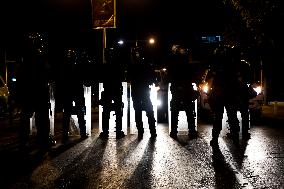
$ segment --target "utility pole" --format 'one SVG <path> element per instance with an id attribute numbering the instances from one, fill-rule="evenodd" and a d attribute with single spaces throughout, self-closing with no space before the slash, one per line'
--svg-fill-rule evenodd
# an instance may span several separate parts
<path id="1" fill-rule="evenodd" d="M 106 28 L 104 26 L 103 31 L 103 58 L 102 56 L 103 60 L 103 63 L 106 63 L 105 54 L 105 50 L 107 46 L 107 42 L 106 39 L 107 41 L 106 34 L 107 36 L 106 32 Z"/>
<path id="2" fill-rule="evenodd" d="M 17 61 L 11 60 L 7 60 L 7 55 L 6 48 L 4 52 L 4 57 L 5 71 L 5 83 L 8 88 L 8 63 L 14 63 Z"/>

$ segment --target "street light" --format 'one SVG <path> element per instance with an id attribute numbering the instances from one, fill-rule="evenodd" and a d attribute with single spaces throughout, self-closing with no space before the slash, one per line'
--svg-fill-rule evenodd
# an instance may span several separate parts
<path id="1" fill-rule="evenodd" d="M 154 38 L 150 38 L 149 40 L 149 44 L 154 44 L 155 43 L 155 39 Z"/>
<path id="2" fill-rule="evenodd" d="M 153 57 L 153 52 L 151 53 L 149 52 L 154 50 L 152 48 L 155 44 L 156 42 L 154 37 L 150 37 L 146 39 L 124 40 L 120 38 L 117 42 L 118 47 L 119 46 L 123 46 L 127 44 L 127 48 L 130 48 L 131 60 L 132 62 L 139 61 L 145 61 L 145 60 L 154 62 L 153 61 L 152 59 Z"/>
<path id="3" fill-rule="evenodd" d="M 128 43 L 135 43 L 135 47 L 139 46 L 138 45 L 138 43 L 145 42 L 149 42 L 147 43 L 151 45 L 155 44 L 155 39 L 152 37 L 147 40 L 136 40 L 138 39 L 134 40 L 129 40 L 123 41 L 125 40 L 120 39 L 117 43 L 120 45 L 124 45 L 125 42 Z"/>

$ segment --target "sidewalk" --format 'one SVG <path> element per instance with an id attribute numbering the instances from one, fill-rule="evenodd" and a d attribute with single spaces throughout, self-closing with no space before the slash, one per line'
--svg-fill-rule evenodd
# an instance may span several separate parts
<path id="1" fill-rule="evenodd" d="M 274 123 L 284 123 L 284 102 L 281 102 L 275 101 L 273 102 L 269 102 L 268 105 L 263 105 L 262 110 L 262 122 L 267 123 L 269 123 L 271 121 Z"/>

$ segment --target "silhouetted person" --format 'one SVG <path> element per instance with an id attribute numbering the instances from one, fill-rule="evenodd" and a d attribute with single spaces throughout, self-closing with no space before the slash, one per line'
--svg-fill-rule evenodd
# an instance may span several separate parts
<path id="1" fill-rule="evenodd" d="M 249 83 L 250 83 L 250 77 L 249 79 L 250 71 L 250 66 L 247 62 L 241 61 L 240 60 L 238 68 L 237 66 L 238 76 L 238 92 L 239 108 L 238 108 L 240 112 L 242 120 L 242 138 L 246 140 L 251 138 L 250 137 L 250 132 L 249 134 L 250 126 L 250 119 L 249 104 L 249 100 L 254 97 L 258 95 L 257 94 Z"/>
<path id="2" fill-rule="evenodd" d="M 150 132 L 152 137 L 156 137 L 156 130 L 155 125 L 156 119 L 155 121 L 153 106 L 150 97 L 150 88 L 149 86 L 155 83 L 155 74 L 153 69 L 149 63 L 143 61 L 143 57 L 141 53 L 141 49 L 137 48 L 134 48 L 132 54 L 132 61 L 129 66 L 128 75 L 131 86 L 131 95 L 133 103 L 135 114 L 135 119 L 136 125 L 138 132 L 138 137 L 142 137 L 144 132 L 142 117 L 142 111 L 145 111 L 148 121 Z"/>
<path id="3" fill-rule="evenodd" d="M 217 50 L 211 61 L 211 69 L 208 78 L 210 78 L 209 84 L 212 89 L 209 94 L 209 104 L 211 108 L 214 115 L 212 134 L 212 139 L 210 143 L 213 147 L 218 145 L 218 138 L 220 133 L 222 129 L 222 122 L 224 110 L 225 107 L 227 113 L 230 132 L 226 135 L 230 138 L 235 142 L 237 142 L 239 138 L 239 121 L 237 117 L 237 113 L 239 101 L 238 96 L 238 79 L 237 72 L 234 61 L 232 61 L 232 53 L 233 49 L 227 48 L 222 48 Z"/>
<path id="4" fill-rule="evenodd" d="M 40 150 L 47 151 L 51 147 L 50 132 L 49 109 L 50 104 L 49 101 L 49 88 L 48 84 L 49 80 L 49 67 L 47 57 L 47 34 L 43 33 L 35 32 L 29 32 L 25 34 L 23 44 L 23 60 L 22 64 L 19 69 L 17 77 L 17 99 L 19 102 L 19 106 L 21 111 L 20 120 L 21 129 L 20 134 L 21 144 L 23 148 L 29 147 L 30 119 L 35 114 L 35 123 L 37 135 L 37 141 L 40 146 Z"/>
<path id="5" fill-rule="evenodd" d="M 182 46 L 178 45 L 174 45 L 172 49 L 172 58 L 169 66 L 168 71 L 169 82 L 171 83 L 170 90 L 172 94 L 172 98 L 170 103 L 171 119 L 171 129 L 170 136 L 174 138 L 178 137 L 177 136 L 178 122 L 179 111 L 185 111 L 186 113 L 188 125 L 188 136 L 196 138 L 198 134 L 196 128 L 195 120 L 196 120 L 195 104 L 194 102 L 198 96 L 198 92 L 194 89 L 193 85 L 194 81 L 193 74 L 195 69 L 193 64 L 189 64 L 188 57 L 187 49 Z"/>
<path id="6" fill-rule="evenodd" d="M 104 89 L 101 93 L 101 98 L 99 104 L 103 106 L 102 119 L 102 131 L 99 136 L 105 138 L 109 136 L 109 126 L 110 112 L 114 110 L 116 117 L 116 137 L 119 138 L 126 136 L 122 130 L 122 125 L 123 109 L 124 105 L 122 101 L 123 90 L 122 83 L 125 79 L 124 74 L 124 70 L 119 58 L 120 55 L 116 51 L 111 49 L 106 49 L 106 63 L 101 65 L 100 74 L 101 72 L 101 80 Z"/>
<path id="7" fill-rule="evenodd" d="M 64 55 L 63 62 L 62 66 L 57 68 L 56 90 L 57 96 L 57 100 L 57 105 L 59 105 L 58 103 L 62 103 L 63 114 L 62 131 L 62 142 L 64 143 L 68 140 L 69 136 L 68 137 L 70 126 L 70 119 L 73 114 L 77 115 L 80 133 L 81 138 L 83 139 L 87 137 L 86 130 L 86 122 L 84 118 L 85 112 L 85 102 L 82 76 L 80 74 L 80 55 L 77 49 L 72 48 L 64 49 Z M 73 101 L 75 104 L 74 106 Z"/>

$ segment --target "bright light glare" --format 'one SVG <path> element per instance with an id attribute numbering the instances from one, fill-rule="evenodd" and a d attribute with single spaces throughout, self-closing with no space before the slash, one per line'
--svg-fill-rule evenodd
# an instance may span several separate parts
<path id="1" fill-rule="evenodd" d="M 119 45 L 123 45 L 124 43 L 124 41 L 123 40 L 119 40 L 118 43 Z"/>
<path id="2" fill-rule="evenodd" d="M 208 84 L 207 83 L 202 86 L 202 91 L 205 93 L 207 93 L 209 89 Z"/>
<path id="3" fill-rule="evenodd" d="M 253 88 L 257 94 L 257 95 L 261 93 L 262 89 L 262 87 L 260 86 L 256 86 L 258 87 Z"/>
<path id="4" fill-rule="evenodd" d="M 157 102 L 157 106 L 160 106 L 158 107 L 162 106 L 162 101 L 159 99 L 158 98 L 156 104 Z"/>
<path id="5" fill-rule="evenodd" d="M 160 87 L 156 87 L 153 83 L 153 85 L 150 85 L 150 90 L 151 88 L 150 93 L 150 97 L 153 104 L 157 104 L 157 99 L 156 101 L 157 97 L 157 92 L 159 88 Z"/>
<path id="6" fill-rule="evenodd" d="M 84 117 L 86 122 L 86 132 L 88 136 L 91 136 L 91 110 L 92 112 L 91 107 L 91 87 L 88 87 L 84 86 L 84 95 L 86 108 L 86 112 Z"/>
<path id="7" fill-rule="evenodd" d="M 150 38 L 149 41 L 150 44 L 154 44 L 155 42 L 156 41 L 152 38 Z"/>
<path id="8" fill-rule="evenodd" d="M 193 87 L 194 90 L 197 91 L 197 87 L 196 83 L 192 83 Z"/>

